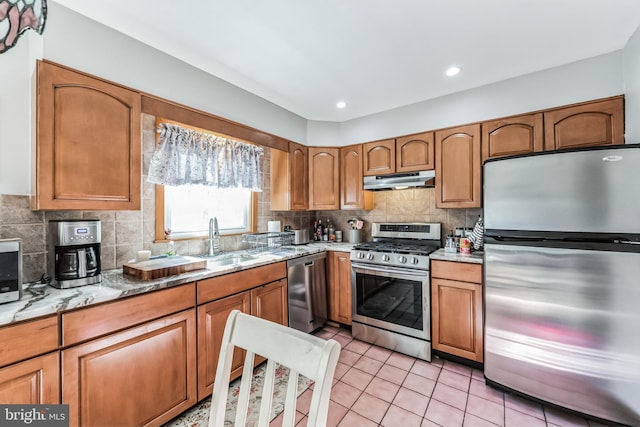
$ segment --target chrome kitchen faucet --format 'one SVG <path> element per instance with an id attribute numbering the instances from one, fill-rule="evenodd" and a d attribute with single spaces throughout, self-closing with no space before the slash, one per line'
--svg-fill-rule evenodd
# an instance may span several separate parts
<path id="1" fill-rule="evenodd" d="M 207 255 L 212 256 L 220 253 L 220 237 L 217 218 L 214 217 L 209 220 L 209 234 L 207 242 L 208 244 L 208 250 Z"/>

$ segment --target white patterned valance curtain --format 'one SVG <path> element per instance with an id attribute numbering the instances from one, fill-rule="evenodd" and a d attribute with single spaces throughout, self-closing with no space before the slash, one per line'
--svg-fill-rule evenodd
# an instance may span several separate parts
<path id="1" fill-rule="evenodd" d="M 160 130 L 161 137 L 152 158 L 149 169 L 147 181 L 153 183 L 172 186 L 191 185 L 202 185 L 215 187 L 221 189 L 236 188 L 262 192 L 261 160 L 265 150 L 261 147 L 169 124 L 163 123 Z"/>

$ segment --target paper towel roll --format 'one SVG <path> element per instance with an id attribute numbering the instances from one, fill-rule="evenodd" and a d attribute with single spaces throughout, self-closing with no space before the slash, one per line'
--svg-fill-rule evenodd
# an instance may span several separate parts
<path id="1" fill-rule="evenodd" d="M 268 221 L 268 232 L 280 232 L 281 230 L 281 222 L 279 221 Z"/>

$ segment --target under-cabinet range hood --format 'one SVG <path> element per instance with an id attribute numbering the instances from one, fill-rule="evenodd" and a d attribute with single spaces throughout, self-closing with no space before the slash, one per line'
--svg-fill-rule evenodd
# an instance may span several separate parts
<path id="1" fill-rule="evenodd" d="M 400 173 L 388 175 L 370 176 L 364 176 L 364 190 L 385 190 L 402 189 L 412 187 L 433 187 L 435 184 L 435 170 L 429 170 L 427 171 Z"/>

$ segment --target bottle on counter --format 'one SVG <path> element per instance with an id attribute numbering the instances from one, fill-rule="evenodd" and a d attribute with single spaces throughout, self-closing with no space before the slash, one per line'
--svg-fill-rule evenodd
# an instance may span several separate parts
<path id="1" fill-rule="evenodd" d="M 453 230 L 450 230 L 449 233 L 446 238 L 445 249 L 445 253 L 455 253 L 458 251 L 457 250 L 454 239 L 454 235 Z"/>
<path id="2" fill-rule="evenodd" d="M 316 230 L 317 241 L 322 241 L 324 232 L 324 229 L 321 218 L 319 221 L 318 219 L 318 224 Z"/>
<path id="3" fill-rule="evenodd" d="M 333 225 L 330 219 L 328 217 L 327 221 L 328 239 L 330 241 L 334 241 L 335 239 L 335 230 Z"/>

